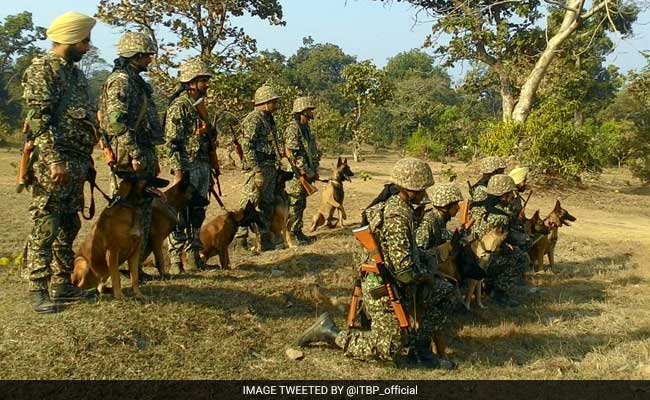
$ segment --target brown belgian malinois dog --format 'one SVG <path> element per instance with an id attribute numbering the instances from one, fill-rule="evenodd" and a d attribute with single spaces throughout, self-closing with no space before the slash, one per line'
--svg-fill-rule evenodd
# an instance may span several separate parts
<path id="1" fill-rule="evenodd" d="M 338 224 L 343 228 L 343 222 L 347 217 L 343 206 L 344 196 L 343 181 L 350 181 L 354 174 L 349 166 L 347 162 L 347 157 L 343 160 L 339 157 L 331 178 L 328 182 L 323 191 L 320 205 L 318 210 L 312 219 L 312 223 L 310 227 L 310 232 L 314 232 L 318 227 L 326 223 L 329 228 L 333 228 Z M 333 218 L 335 211 L 337 214 L 337 218 Z"/>
<path id="2" fill-rule="evenodd" d="M 543 221 L 543 226 L 547 228 L 548 233 L 543 235 L 531 248 L 528 252 L 531 260 L 534 264 L 536 272 L 544 270 L 554 271 L 554 251 L 558 238 L 558 229 L 562 226 L 570 226 L 569 222 L 575 222 L 576 218 L 570 214 L 567 210 L 562 207 L 559 199 L 557 199 L 554 208 L 548 216 Z M 543 262 L 545 254 L 548 258 L 549 262 L 549 267 L 544 269 Z M 532 223 L 532 227 L 537 226 L 538 222 Z M 539 213 L 537 212 L 537 217 L 539 220 Z"/>

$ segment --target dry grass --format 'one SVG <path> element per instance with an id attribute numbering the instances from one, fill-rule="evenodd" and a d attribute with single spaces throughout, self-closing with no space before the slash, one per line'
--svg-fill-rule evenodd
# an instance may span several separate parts
<path id="1" fill-rule="evenodd" d="M 343 300 L 350 294 L 354 253 L 358 250 L 348 229 L 318 232 L 318 242 L 303 248 L 266 253 L 258 257 L 243 257 L 235 252 L 232 257 L 237 269 L 178 276 L 171 280 L 150 283 L 142 288 L 148 300 L 116 302 L 106 295 L 97 305 L 76 305 L 55 316 L 37 316 L 29 309 L 25 282 L 20 279 L 17 267 L 0 268 L 0 378 L 11 378 L 232 379 L 262 378 L 279 379 L 337 378 L 400 379 L 609 379 L 650 378 L 650 308 L 650 277 L 645 256 L 650 248 L 650 197 L 622 171 L 612 170 L 585 189 L 546 189 L 531 199 L 531 210 L 541 206 L 542 214 L 549 212 L 557 195 L 579 220 L 572 228 L 562 229 L 556 255 L 558 273 L 536 276 L 533 282 L 544 290 L 527 297 L 519 310 L 503 310 L 488 302 L 489 309 L 455 316 L 448 338 L 452 357 L 460 364 L 457 372 L 396 370 L 379 363 L 366 364 L 345 358 L 337 351 L 323 347 L 308 348 L 302 361 L 290 361 L 284 353 L 303 329 L 322 311 L 330 308 L 341 324 L 345 316 Z M 6 231 L 0 246 L 0 258 L 18 255 L 30 227 L 27 195 L 13 193 L 15 168 L 9 165 L 18 160 L 18 150 L 0 153 L 0 210 Z M 368 203 L 388 177 L 395 156 L 376 156 L 352 168 L 357 172 L 364 171 L 374 178 L 365 182 L 358 179 L 346 186 L 346 207 L 352 223 L 358 221 L 359 208 Z M 222 183 L 227 207 L 236 206 L 241 183 L 239 171 L 227 171 Z M 461 183 L 469 179 L 467 166 L 453 163 Z M 319 194 L 310 199 L 306 218 L 312 216 Z M 84 236 L 91 223 L 84 223 L 80 238 Z M 210 207 L 209 216 L 219 213 L 216 206 Z M 434 164 L 434 171 L 440 171 L 442 165 Z"/>

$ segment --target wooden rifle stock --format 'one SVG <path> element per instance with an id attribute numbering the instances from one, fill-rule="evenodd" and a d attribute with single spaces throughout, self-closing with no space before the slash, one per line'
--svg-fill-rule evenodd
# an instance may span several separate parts
<path id="1" fill-rule="evenodd" d="M 310 196 L 318 191 L 316 187 L 312 185 L 304 175 L 300 173 L 300 171 L 289 156 L 287 149 L 285 152 L 285 157 L 288 161 L 293 171 L 298 177 L 300 183 L 308 196 Z"/>
<path id="2" fill-rule="evenodd" d="M 99 142 L 99 146 L 104 156 L 106 162 L 109 167 L 112 168 L 117 164 L 117 158 L 111 147 L 110 141 L 105 132 L 101 130 L 101 125 L 99 135 L 97 131 L 96 131 L 96 135 L 98 135 Z M 102 120 L 102 115 L 101 111 L 97 111 L 96 116 L 97 116 L 97 120 L 100 124 Z M 96 130 L 95 126 L 92 127 Z"/>
<path id="3" fill-rule="evenodd" d="M 353 235 L 366 250 L 373 259 L 374 263 L 382 263 L 384 261 L 374 237 L 368 225 L 353 230 Z M 373 270 L 372 273 L 376 273 Z M 378 275 L 379 271 L 376 272 Z"/>
<path id="4" fill-rule="evenodd" d="M 355 285 L 352 296 L 350 307 L 348 312 L 347 321 L 347 325 L 349 329 L 354 328 L 354 322 L 356 319 L 357 314 L 359 305 L 361 298 L 361 283 L 360 279 L 357 279 Z"/>
<path id="5" fill-rule="evenodd" d="M 222 196 L 219 177 L 220 175 L 220 169 L 219 162 L 216 150 L 216 130 L 209 120 L 207 108 L 204 98 L 203 97 L 195 102 L 194 106 L 201 120 L 201 126 L 196 132 L 201 135 L 206 135 L 209 147 L 209 155 L 212 172 L 212 176 L 217 186 L 217 191 L 219 196 Z"/>

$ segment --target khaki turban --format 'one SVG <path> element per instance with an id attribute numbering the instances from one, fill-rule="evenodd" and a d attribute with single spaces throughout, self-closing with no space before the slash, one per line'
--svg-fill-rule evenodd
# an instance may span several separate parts
<path id="1" fill-rule="evenodd" d="M 56 18 L 46 32 L 48 39 L 54 42 L 62 44 L 75 44 L 81 42 L 90 35 L 90 32 L 96 23 L 95 19 L 83 14 L 75 12 L 69 12 Z"/>
<path id="2" fill-rule="evenodd" d="M 522 183 L 527 177 L 529 170 L 529 168 L 525 167 L 519 167 L 521 168 L 516 168 L 512 170 L 509 174 L 509 175 L 514 181 L 516 185 L 518 185 Z"/>

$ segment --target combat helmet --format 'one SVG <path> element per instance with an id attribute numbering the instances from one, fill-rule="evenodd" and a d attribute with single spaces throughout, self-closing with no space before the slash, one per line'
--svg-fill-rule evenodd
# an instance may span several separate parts
<path id="1" fill-rule="evenodd" d="M 264 84 L 255 91 L 254 98 L 254 105 L 260 105 L 271 101 L 280 98 L 280 97 L 276 92 L 270 85 Z"/>
<path id="2" fill-rule="evenodd" d="M 491 157 L 486 157 L 481 160 L 480 167 L 480 172 L 484 174 L 490 174 L 494 172 L 499 169 L 506 169 L 506 163 L 504 159 L 500 157 L 490 156 Z"/>
<path id="3" fill-rule="evenodd" d="M 398 161 L 392 169 L 391 178 L 391 182 L 404 189 L 415 191 L 424 190 L 434 184 L 434 178 L 430 166 L 425 162 L 416 158 L 403 158 Z"/>
<path id="4" fill-rule="evenodd" d="M 487 194 L 496 196 L 500 196 L 509 192 L 512 192 L 516 190 L 516 187 L 514 181 L 510 176 L 503 174 L 498 174 L 491 177 L 488 183 L 487 188 Z"/>
<path id="5" fill-rule="evenodd" d="M 198 58 L 194 58 L 186 61 L 179 67 L 179 81 L 182 83 L 187 83 L 198 77 L 212 77 L 212 74 L 205 63 Z"/>
<path id="6" fill-rule="evenodd" d="M 315 109 L 316 107 L 311 97 L 305 96 L 301 97 L 299 97 L 295 99 L 293 103 L 293 107 L 291 113 L 294 114 L 301 113 L 306 110 L 311 109 Z"/>
<path id="7" fill-rule="evenodd" d="M 460 190 L 456 185 L 452 184 L 440 184 L 434 186 L 433 189 L 431 199 L 432 204 L 437 207 L 444 207 L 452 203 L 459 202 L 463 200 L 462 194 Z"/>
<path id="8" fill-rule="evenodd" d="M 116 46 L 118 56 L 130 58 L 140 53 L 145 54 L 153 54 L 157 53 L 157 49 L 152 39 L 143 33 L 137 32 L 126 32 L 119 40 Z"/>

